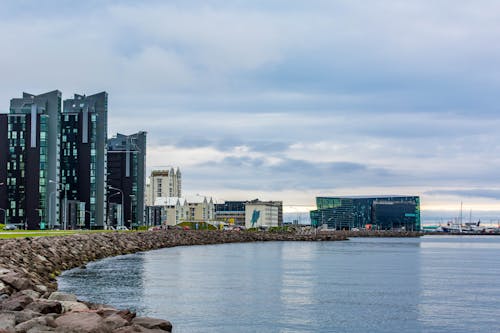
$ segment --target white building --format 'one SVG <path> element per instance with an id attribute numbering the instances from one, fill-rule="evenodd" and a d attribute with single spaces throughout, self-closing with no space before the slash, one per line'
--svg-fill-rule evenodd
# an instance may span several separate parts
<path id="1" fill-rule="evenodd" d="M 208 198 L 204 196 L 196 196 L 187 198 L 188 213 L 187 217 L 188 221 L 197 222 L 204 222 L 213 221 L 215 218 L 215 206 L 212 198 L 210 197 Z"/>
<path id="2" fill-rule="evenodd" d="M 245 227 L 248 228 L 261 227 L 259 226 L 268 227 L 275 227 L 280 225 L 279 216 L 279 206 L 274 202 L 267 202 L 255 200 L 246 203 L 245 208 Z"/>
<path id="3" fill-rule="evenodd" d="M 182 179 L 180 170 L 178 167 L 175 171 L 173 167 L 169 170 L 153 170 L 150 175 L 148 184 L 146 186 L 146 205 L 153 205 L 156 199 L 160 197 L 166 198 L 169 197 L 182 197 Z"/>
<path id="4" fill-rule="evenodd" d="M 186 220 L 187 212 L 187 207 L 185 198 L 173 197 L 157 197 L 154 203 L 154 206 L 160 206 L 164 207 L 166 220 L 162 222 L 168 225 L 176 225 Z"/>
<path id="5" fill-rule="evenodd" d="M 212 198 L 202 197 L 197 196 L 192 198 L 187 199 L 178 197 L 158 197 L 154 202 L 154 206 L 159 206 L 164 207 L 166 219 L 167 220 L 162 222 L 169 225 L 176 225 L 183 222 L 208 222 L 214 220 L 215 212 L 215 206 Z"/>

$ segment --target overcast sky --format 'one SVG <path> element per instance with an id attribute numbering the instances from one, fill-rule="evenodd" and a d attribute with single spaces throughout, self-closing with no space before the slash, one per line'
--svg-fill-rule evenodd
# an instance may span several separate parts
<path id="1" fill-rule="evenodd" d="M 181 168 L 185 193 L 211 195 L 220 200 L 261 198 L 283 200 L 289 211 L 309 209 L 316 195 L 421 194 L 424 211 L 458 211 L 462 200 L 466 209 L 500 211 L 500 98 L 500 2 L 493 0 L 462 1 L 458 0 L 330 0 L 134 1 L 42 1 L 3 1 L 0 5 L 0 111 L 8 111 L 9 100 L 25 91 L 36 94 L 59 88 L 67 99 L 74 93 L 91 94 L 105 90 L 109 93 L 109 136 L 117 132 L 129 134 L 142 130 L 148 131 L 148 169 L 173 165 Z"/>

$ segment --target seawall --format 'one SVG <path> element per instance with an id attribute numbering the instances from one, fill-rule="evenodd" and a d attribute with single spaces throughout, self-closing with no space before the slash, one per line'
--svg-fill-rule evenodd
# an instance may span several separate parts
<path id="1" fill-rule="evenodd" d="M 25 238 L 0 241 L 0 332 L 114 332 L 118 333 L 137 332 L 170 332 L 172 327 L 168 321 L 150 318 L 139 318 L 129 311 L 116 309 L 103 305 L 78 301 L 76 296 L 57 292 L 57 276 L 61 271 L 83 266 L 88 262 L 108 257 L 168 247 L 243 242 L 272 241 L 324 241 L 347 240 L 346 235 L 337 233 L 298 234 L 292 233 L 199 231 L 168 230 L 149 232 L 129 232 L 78 234 L 69 236 Z"/>

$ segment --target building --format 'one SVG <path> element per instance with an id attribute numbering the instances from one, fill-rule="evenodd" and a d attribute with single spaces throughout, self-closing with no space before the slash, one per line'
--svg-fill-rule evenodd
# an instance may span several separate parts
<path id="1" fill-rule="evenodd" d="M 222 222 L 241 226 L 245 226 L 245 207 L 246 201 L 227 201 L 220 204 L 214 204 L 215 210 L 215 220 Z"/>
<path id="2" fill-rule="evenodd" d="M 59 162 L 58 158 L 59 144 L 58 136 L 59 130 L 59 117 L 61 110 L 61 92 L 57 90 L 39 95 L 24 93 L 22 97 L 11 99 L 9 114 L 0 116 L 0 148 L 2 157 L 0 158 L 0 203 L 2 210 L 7 216 L 7 223 L 16 224 L 28 229 L 45 229 L 51 224 L 58 223 L 58 193 L 55 186 L 59 173 Z"/>
<path id="3" fill-rule="evenodd" d="M 145 209 L 145 225 L 150 226 L 157 226 L 161 225 L 166 224 L 167 217 L 166 216 L 166 210 L 164 206 L 146 206 Z"/>
<path id="4" fill-rule="evenodd" d="M 164 213 L 164 219 L 162 223 L 167 225 L 174 226 L 182 222 L 186 221 L 187 217 L 187 204 L 185 198 L 173 197 L 157 197 L 154 203 L 154 207 L 163 207 Z"/>
<path id="5" fill-rule="evenodd" d="M 4 223 L 7 222 L 8 195 L 7 186 L 7 164 L 9 160 L 9 152 L 8 127 L 8 114 L 0 114 L 0 223 Z"/>
<path id="6" fill-rule="evenodd" d="M 88 96 L 75 94 L 73 99 L 68 99 L 64 101 L 61 119 L 61 127 L 60 138 L 61 146 L 60 153 L 61 173 L 59 185 L 62 196 L 62 206 L 67 208 L 62 210 L 61 223 L 63 228 L 80 228 L 101 229 L 105 227 L 107 165 L 106 161 L 107 155 L 107 126 L 108 96 L 106 92 L 102 92 Z"/>
<path id="7" fill-rule="evenodd" d="M 172 167 L 170 170 L 153 170 L 149 178 L 149 182 L 146 188 L 146 205 L 153 205 L 157 198 L 162 197 L 182 197 L 182 178 L 181 173 L 178 167 L 175 171 Z"/>
<path id="8" fill-rule="evenodd" d="M 246 202 L 245 207 L 245 228 L 266 227 L 273 227 L 282 226 L 283 222 L 282 213 L 282 201 L 261 201 L 256 199 L 251 201 Z M 281 212 L 281 218 L 279 217 Z"/>
<path id="9" fill-rule="evenodd" d="M 145 186 L 146 154 L 146 132 L 141 131 L 135 134 L 129 135 L 118 134 L 114 137 L 108 140 L 107 154 L 108 188 L 107 202 L 109 203 L 107 216 L 109 225 L 117 226 L 122 224 L 121 218 L 123 213 L 123 225 L 129 228 L 145 224 Z"/>
<path id="10" fill-rule="evenodd" d="M 414 230 L 420 230 L 420 200 L 418 196 L 378 196 L 374 197 L 316 197 L 317 209 L 310 212 L 312 226 L 319 226 L 326 225 L 332 229 L 340 230 L 356 228 L 370 228 L 380 230 L 391 230 L 395 229 Z"/>
<path id="11" fill-rule="evenodd" d="M 212 198 L 210 197 L 208 198 L 204 196 L 197 196 L 186 199 L 187 203 L 186 221 L 191 222 L 205 222 L 214 221 L 215 217 L 215 206 Z"/>

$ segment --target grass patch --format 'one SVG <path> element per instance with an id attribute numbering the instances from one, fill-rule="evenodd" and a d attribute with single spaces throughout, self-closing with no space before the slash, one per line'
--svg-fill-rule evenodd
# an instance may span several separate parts
<path id="1" fill-rule="evenodd" d="M 117 232 L 113 230 L 69 230 L 55 231 L 49 230 L 45 231 L 37 230 L 32 231 L 18 230 L 12 231 L 0 231 L 0 239 L 22 238 L 27 237 L 44 237 L 59 236 L 63 236 L 77 234 L 102 233 L 105 232 Z M 118 231 L 123 232 L 125 231 Z"/>

